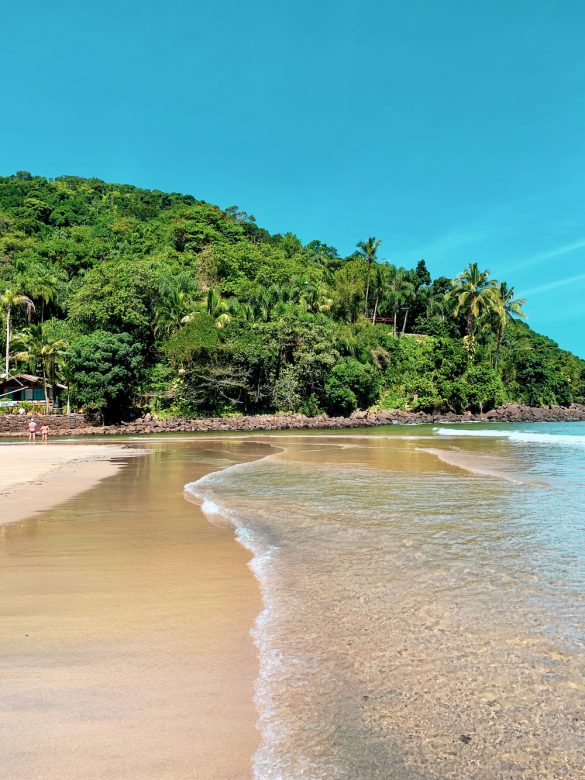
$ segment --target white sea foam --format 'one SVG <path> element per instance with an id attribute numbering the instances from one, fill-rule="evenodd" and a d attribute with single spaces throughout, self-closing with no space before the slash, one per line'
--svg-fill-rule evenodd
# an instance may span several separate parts
<path id="1" fill-rule="evenodd" d="M 213 500 L 209 498 L 205 498 L 202 502 L 201 507 L 202 511 L 208 516 L 224 516 L 224 513 L 220 506 L 213 501 Z"/>
<path id="2" fill-rule="evenodd" d="M 499 430 L 487 430 L 483 429 L 479 430 L 440 428 L 434 428 L 434 434 L 441 436 L 497 438 L 503 438 L 515 443 L 528 443 L 558 445 L 566 445 L 580 447 L 585 446 L 585 436 L 534 432 Z"/>
<path id="3" fill-rule="evenodd" d="M 271 746 L 277 737 L 275 731 L 278 727 L 270 690 L 270 682 L 278 672 L 280 661 L 280 652 L 272 640 L 271 621 L 275 606 L 270 595 L 270 564 L 277 547 L 263 542 L 258 534 L 251 528 L 246 525 L 242 518 L 217 501 L 213 492 L 213 485 L 223 480 L 225 472 L 231 472 L 253 466 L 254 461 L 236 464 L 220 472 L 211 472 L 195 482 L 185 485 L 185 490 L 198 499 L 201 503 L 201 509 L 211 522 L 215 523 L 217 516 L 228 520 L 234 528 L 236 539 L 243 547 L 251 552 L 253 557 L 249 564 L 261 587 L 263 608 L 257 617 L 251 633 L 259 654 L 260 668 L 255 691 L 254 701 L 259 715 L 258 728 L 263 738 L 261 746 L 253 758 L 254 778 L 268 778 L 268 769 L 272 763 Z"/>
<path id="4" fill-rule="evenodd" d="M 452 744 L 471 722 L 478 733 L 490 736 L 477 744 L 481 760 L 498 770 L 503 745 L 522 743 L 534 778 L 555 772 L 575 745 L 575 735 L 558 726 L 558 688 L 562 684 L 568 712 L 582 705 L 581 689 L 569 686 L 582 678 L 578 655 L 569 650 L 583 623 L 582 605 L 567 588 L 584 593 L 577 567 L 567 569 L 566 554 L 580 556 L 582 511 L 578 493 L 568 491 L 561 505 L 551 491 L 521 491 L 500 481 L 495 486 L 442 471 L 426 471 L 417 457 L 417 469 L 379 469 L 379 451 L 388 446 L 388 464 L 394 463 L 388 442 L 374 448 L 364 442 L 361 462 L 351 459 L 315 469 L 315 459 L 306 462 L 266 458 L 225 468 L 186 486 L 212 522 L 219 515 L 233 525 L 237 539 L 253 556 L 250 566 L 260 584 L 264 604 L 252 631 L 261 663 L 255 694 L 261 744 L 252 761 L 255 780 L 277 780 L 392 777 L 401 780 L 428 777 L 425 766 L 418 772 L 419 744 L 437 764 L 436 775 L 446 779 L 471 776 L 476 769 L 465 751 L 452 751 Z M 565 659 L 560 681 L 548 681 L 550 632 L 541 647 L 533 626 L 552 626 Z M 480 435 L 510 439 L 518 431 L 442 428 L 435 435 Z M 536 713 L 533 733 L 514 731 L 528 701 Z M 507 709 L 495 722 L 485 705 L 485 696 L 506 699 Z M 531 654 L 518 677 L 518 648 L 528 648 Z M 535 453 L 548 464 L 553 453 L 541 446 Z M 575 458 L 556 458 L 559 469 Z M 406 441 L 402 446 L 406 454 L 413 449 Z"/>

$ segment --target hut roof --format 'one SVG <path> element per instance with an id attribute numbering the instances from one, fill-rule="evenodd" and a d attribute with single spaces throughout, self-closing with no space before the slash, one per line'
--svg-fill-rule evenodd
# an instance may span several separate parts
<path id="1" fill-rule="evenodd" d="M 23 373 L 7 375 L 3 373 L 0 377 L 0 383 L 5 384 L 12 380 L 22 387 L 32 384 L 38 385 L 42 385 L 43 381 L 41 377 L 34 375 Z M 67 389 L 67 386 L 60 383 L 55 383 L 58 388 Z"/>

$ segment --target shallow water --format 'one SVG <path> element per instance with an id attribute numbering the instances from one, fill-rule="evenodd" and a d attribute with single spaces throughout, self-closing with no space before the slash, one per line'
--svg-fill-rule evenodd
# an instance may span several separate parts
<path id="1" fill-rule="evenodd" d="M 263 780 L 364 778 L 585 778 L 585 424 L 549 425 L 428 427 L 360 433 L 270 437 L 276 454 L 212 474 L 189 486 L 213 522 L 232 520 L 240 541 L 254 553 L 253 567 L 263 589 L 264 607 L 254 631 L 262 662 L 256 694 L 262 743 L 254 759 L 255 775 Z"/>

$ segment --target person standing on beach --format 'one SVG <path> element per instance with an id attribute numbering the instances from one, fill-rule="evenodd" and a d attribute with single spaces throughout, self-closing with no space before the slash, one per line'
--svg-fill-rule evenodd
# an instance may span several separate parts
<path id="1" fill-rule="evenodd" d="M 29 441 L 35 442 L 36 438 L 36 432 L 37 424 L 34 418 L 32 418 L 29 423 L 28 427 L 29 433 Z"/>
<path id="2" fill-rule="evenodd" d="M 42 441 L 46 443 L 48 441 L 48 437 L 49 429 L 48 425 L 46 423 L 42 425 L 40 430 L 42 438 Z"/>

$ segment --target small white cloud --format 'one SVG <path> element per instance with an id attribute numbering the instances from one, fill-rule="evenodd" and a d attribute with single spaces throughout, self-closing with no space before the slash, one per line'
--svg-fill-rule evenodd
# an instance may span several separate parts
<path id="1" fill-rule="evenodd" d="M 552 281 L 532 288 L 522 292 L 523 296 L 532 296 L 571 284 L 574 284 L 580 282 L 585 281 L 585 273 L 559 279 L 557 279 Z"/>
<path id="2" fill-rule="evenodd" d="M 538 264 L 576 251 L 581 249 L 585 249 L 585 239 L 581 239 L 574 242 L 566 244 L 533 256 L 510 266 L 506 266 L 506 273 L 530 267 Z"/>

